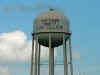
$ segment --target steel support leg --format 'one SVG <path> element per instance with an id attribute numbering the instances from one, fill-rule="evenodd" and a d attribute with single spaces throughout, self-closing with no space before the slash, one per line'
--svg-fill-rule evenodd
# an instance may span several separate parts
<path id="1" fill-rule="evenodd" d="M 49 36 L 49 75 L 54 75 L 54 48 L 51 47 L 51 33 Z"/>
<path id="2" fill-rule="evenodd" d="M 63 49 L 64 61 L 64 75 L 68 75 L 68 71 L 67 73 L 68 68 L 66 67 L 68 67 L 67 64 L 67 59 L 66 46 L 66 41 L 64 35 L 63 36 Z"/>
<path id="3" fill-rule="evenodd" d="M 41 47 L 39 43 L 39 45 L 38 56 L 38 75 L 40 75 L 40 59 Z"/>
<path id="4" fill-rule="evenodd" d="M 72 52 L 71 41 L 71 36 L 69 39 L 69 45 L 70 57 L 70 67 L 71 75 L 73 75 L 73 69 L 72 58 Z"/>
<path id="5" fill-rule="evenodd" d="M 34 52 L 34 37 L 32 35 L 32 49 L 31 60 L 31 68 L 30 75 L 33 75 L 33 64 Z"/>
<path id="6" fill-rule="evenodd" d="M 38 38 L 37 34 L 35 38 L 36 40 L 36 45 L 35 49 L 36 47 L 35 52 L 35 64 L 34 67 L 35 65 L 34 70 L 34 75 L 38 75 Z"/>

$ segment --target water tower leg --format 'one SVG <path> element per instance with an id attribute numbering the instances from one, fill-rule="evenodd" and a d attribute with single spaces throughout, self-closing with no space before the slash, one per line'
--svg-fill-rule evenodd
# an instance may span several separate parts
<path id="1" fill-rule="evenodd" d="M 51 47 L 51 33 L 49 36 L 49 75 L 54 75 L 54 48 Z"/>
<path id="2" fill-rule="evenodd" d="M 67 50 L 66 45 L 66 41 L 64 35 L 63 36 L 63 49 L 64 61 L 64 75 L 68 75 L 68 71 L 67 73 L 68 69 L 67 66 L 68 68 L 67 63 L 67 57 L 66 48 Z"/>
<path id="3" fill-rule="evenodd" d="M 36 34 L 35 40 L 36 38 L 36 42 L 35 51 L 35 60 L 34 71 L 34 75 L 38 75 L 38 36 Z"/>
<path id="4" fill-rule="evenodd" d="M 70 57 L 70 67 L 71 75 L 73 75 L 73 69 L 72 58 L 72 52 L 71 41 L 71 36 L 69 39 L 69 45 Z"/>
<path id="5" fill-rule="evenodd" d="M 54 48 L 49 48 L 49 75 L 54 75 Z"/>
<path id="6" fill-rule="evenodd" d="M 38 75 L 40 75 L 40 59 L 41 47 L 39 43 L 39 45 L 38 56 Z"/>
<path id="7" fill-rule="evenodd" d="M 33 63 L 34 53 L 34 37 L 32 35 L 32 49 L 31 60 L 31 70 L 30 68 L 31 72 L 30 70 L 30 75 L 33 75 L 33 67 L 34 61 Z"/>

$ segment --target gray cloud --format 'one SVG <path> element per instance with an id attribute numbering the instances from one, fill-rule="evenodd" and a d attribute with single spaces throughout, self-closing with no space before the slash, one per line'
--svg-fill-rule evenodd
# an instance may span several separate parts
<path id="1" fill-rule="evenodd" d="M 5 33 L 1 33 L 0 36 L 0 60 L 3 61 L 18 61 L 16 60 L 21 61 L 26 61 L 30 59 L 32 48 L 32 40 L 27 40 L 27 37 L 24 32 L 17 30 L 19 31 Z M 41 54 L 41 58 L 43 58 L 43 60 L 47 59 L 46 56 L 48 56 L 48 50 L 49 52 L 48 48 L 42 46 L 41 51 L 42 49 Z M 55 51 L 55 55 L 57 55 L 56 49 Z"/>
<path id="2" fill-rule="evenodd" d="M 9 67 L 0 67 L 0 75 L 9 75 L 8 68 Z"/>
<path id="3" fill-rule="evenodd" d="M 32 13 L 41 11 L 42 10 L 51 8 L 48 6 L 50 5 L 38 5 L 35 7 L 24 5 L 20 4 L 22 5 L 18 5 L 10 7 L 9 6 L 7 7 L 2 8 L 2 11 L 7 12 L 5 13 L 12 12 L 32 12 Z"/>
<path id="4" fill-rule="evenodd" d="M 31 13 L 35 13 L 40 12 L 44 10 L 48 10 L 48 9 L 52 8 L 61 12 L 65 14 L 67 12 L 64 10 L 67 10 L 63 7 L 59 7 L 59 8 L 53 5 L 49 4 L 37 4 L 35 7 L 27 5 L 22 4 L 18 4 L 14 6 L 12 6 L 2 7 L 0 10 L 6 13 L 12 13 L 19 12 L 28 13 L 26 12 Z"/>

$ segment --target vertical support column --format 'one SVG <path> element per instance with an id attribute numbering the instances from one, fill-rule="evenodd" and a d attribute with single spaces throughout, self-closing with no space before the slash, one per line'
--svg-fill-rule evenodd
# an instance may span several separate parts
<path id="1" fill-rule="evenodd" d="M 54 48 L 52 48 L 51 41 L 51 34 L 49 32 L 49 75 L 54 75 Z"/>
<path id="2" fill-rule="evenodd" d="M 34 36 L 32 34 L 32 49 L 31 60 L 31 68 L 30 75 L 33 75 L 33 66 L 34 62 L 33 64 L 34 52 Z"/>
<path id="3" fill-rule="evenodd" d="M 68 69 L 67 66 L 68 68 L 67 63 L 67 56 L 66 49 L 66 45 L 65 34 L 63 34 L 63 49 L 64 61 L 64 75 L 68 75 L 68 71 L 67 73 Z"/>
<path id="4" fill-rule="evenodd" d="M 38 35 L 35 36 L 36 41 L 35 54 L 35 64 L 34 67 L 35 65 L 34 70 L 34 75 L 38 75 Z"/>
<path id="5" fill-rule="evenodd" d="M 40 75 L 40 59 L 41 47 L 39 43 L 39 45 L 38 56 L 38 75 Z"/>
<path id="6" fill-rule="evenodd" d="M 69 39 L 69 45 L 70 57 L 70 67 L 71 75 L 73 75 L 73 69 L 72 58 L 72 52 L 71 41 L 71 36 Z"/>

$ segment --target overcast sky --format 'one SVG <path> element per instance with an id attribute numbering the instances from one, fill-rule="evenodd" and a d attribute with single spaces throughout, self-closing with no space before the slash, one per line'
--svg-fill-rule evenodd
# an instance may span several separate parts
<path id="1" fill-rule="evenodd" d="M 82 75 L 99 75 L 100 73 L 100 62 L 99 58 L 100 56 L 99 52 L 100 48 L 100 34 L 99 36 L 100 28 L 100 1 L 98 0 L 0 0 L 0 75 L 29 75 L 30 60 L 31 48 L 31 34 L 34 20 L 36 16 L 45 11 L 49 9 L 47 8 L 53 8 L 59 11 L 64 14 L 68 18 L 70 22 L 70 26 L 72 33 L 72 44 L 73 54 L 74 74 L 77 75 L 79 71 Z M 44 47 L 42 47 L 42 51 L 41 56 L 42 54 L 41 61 L 43 63 L 48 61 L 48 49 Z M 60 47 L 58 50 L 56 48 L 55 52 L 55 56 L 59 57 L 54 59 L 56 60 L 60 60 L 59 62 L 63 60 L 62 57 L 62 52 Z M 57 65 L 59 66 L 54 66 L 56 67 L 56 71 L 55 74 L 58 75 L 63 75 L 63 65 Z M 41 65 L 41 75 L 45 75 L 44 74 L 48 75 L 48 66 L 44 65 Z"/>

